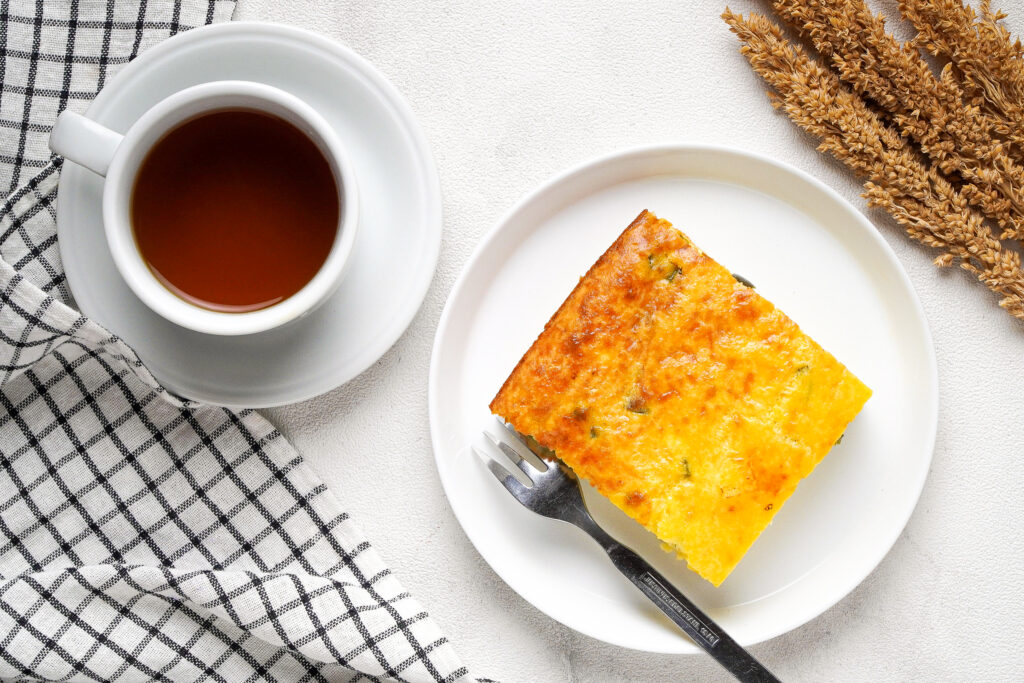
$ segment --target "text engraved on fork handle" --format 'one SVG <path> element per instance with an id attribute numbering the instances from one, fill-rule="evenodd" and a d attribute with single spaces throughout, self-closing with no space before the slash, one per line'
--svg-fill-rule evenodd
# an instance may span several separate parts
<path id="1" fill-rule="evenodd" d="M 739 680 L 760 683 L 779 683 L 778 679 L 726 633 L 709 617 L 633 551 L 604 534 L 605 538 L 596 538 L 606 551 L 613 564 L 628 578 L 698 645 L 708 652 L 725 668 Z"/>

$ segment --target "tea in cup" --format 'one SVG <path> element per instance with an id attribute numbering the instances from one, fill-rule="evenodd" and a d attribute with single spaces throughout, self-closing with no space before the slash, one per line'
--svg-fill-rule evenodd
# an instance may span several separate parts
<path id="1" fill-rule="evenodd" d="M 298 319 L 324 302 L 339 285 L 354 246 L 358 217 L 356 178 L 333 130 L 312 108 L 294 96 L 267 85 L 243 81 L 219 81 L 192 87 L 173 94 L 150 109 L 122 136 L 79 114 L 62 112 L 50 136 L 51 150 L 106 177 L 103 192 L 103 224 L 108 244 L 117 269 L 135 294 L 155 312 L 184 327 L 211 334 L 236 335 L 265 331 Z"/>

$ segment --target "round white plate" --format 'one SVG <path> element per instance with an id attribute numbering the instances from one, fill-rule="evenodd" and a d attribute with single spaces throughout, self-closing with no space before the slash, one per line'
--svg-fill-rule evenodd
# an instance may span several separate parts
<path id="1" fill-rule="evenodd" d="M 348 274 L 336 294 L 312 314 L 289 327 L 246 337 L 222 338 L 189 331 L 164 320 L 139 301 L 117 274 L 103 234 L 101 210 L 102 179 L 75 164 L 66 163 L 61 174 L 57 205 L 60 252 L 70 287 L 81 310 L 126 340 L 156 377 L 169 389 L 188 398 L 229 406 L 264 407 L 300 401 L 339 386 L 369 367 L 400 337 L 421 304 L 435 269 L 441 234 L 441 202 L 437 172 L 422 132 L 401 95 L 378 71 L 348 48 L 314 33 L 275 24 L 232 22 L 191 30 L 153 47 L 124 68 L 98 95 L 86 115 L 122 133 L 146 110 L 168 95 L 195 84 L 224 79 L 252 80 L 276 86 L 306 100 L 334 126 L 353 163 L 360 191 L 361 223 Z"/>
<path id="2" fill-rule="evenodd" d="M 458 520 L 482 556 L 513 589 L 546 614 L 581 632 L 616 645 L 655 652 L 695 652 L 697 648 L 620 575 L 593 541 L 576 528 L 538 516 L 517 504 L 469 451 L 469 444 L 483 445 L 481 429 L 497 430 L 486 405 L 579 278 L 643 208 L 671 221 L 712 257 L 749 280 L 872 388 L 875 393 L 846 433 L 845 438 L 797 490 L 730 577 L 717 590 L 663 550 L 655 538 L 590 489 L 585 495 L 596 518 L 608 531 L 640 553 L 743 644 L 757 643 L 799 626 L 837 602 L 869 574 L 892 546 L 913 510 L 929 468 L 937 422 L 937 376 L 930 334 L 912 287 L 891 250 L 866 219 L 827 187 L 798 170 L 746 152 L 700 146 L 662 146 L 627 151 L 588 163 L 551 180 L 512 209 L 480 245 L 453 289 L 437 331 L 430 374 L 429 401 L 433 445 L 442 483 Z"/>

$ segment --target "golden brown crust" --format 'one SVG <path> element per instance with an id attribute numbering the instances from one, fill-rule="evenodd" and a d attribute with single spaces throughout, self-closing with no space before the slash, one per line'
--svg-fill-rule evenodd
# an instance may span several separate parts
<path id="1" fill-rule="evenodd" d="M 545 325 L 534 344 L 536 344 L 548 329 L 558 318 L 566 313 L 567 309 L 571 306 L 578 291 L 587 286 L 588 280 L 595 271 L 610 258 L 612 254 L 618 251 L 631 229 L 654 218 L 645 208 L 637 217 L 620 235 L 612 245 L 599 258 L 583 277 L 582 276 L 570 294 Z M 494 415 L 500 415 L 495 406 L 499 399 L 504 393 L 530 355 L 529 350 L 520 360 L 500 389 L 498 393 L 488 406 Z"/>
<path id="2" fill-rule="evenodd" d="M 740 283 L 669 224 L 644 210 L 587 272 L 549 321 L 490 404 L 491 411 L 554 453 L 618 506 L 687 558 L 690 566 L 716 585 L 722 582 L 797 485 L 825 455 L 870 395 L 869 390 L 768 301 Z"/>

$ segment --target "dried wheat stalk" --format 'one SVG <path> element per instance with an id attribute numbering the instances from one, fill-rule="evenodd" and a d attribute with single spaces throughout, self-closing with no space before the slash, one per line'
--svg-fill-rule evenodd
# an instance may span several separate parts
<path id="1" fill-rule="evenodd" d="M 913 43 L 934 55 L 950 60 L 960 71 L 965 88 L 997 124 L 997 131 L 1015 145 L 1010 151 L 1019 162 L 1024 161 L 1024 47 L 998 22 L 1007 15 L 992 10 L 990 0 L 982 0 L 978 13 L 958 0 L 900 0 L 900 13 L 914 26 L 918 34 Z"/>
<path id="2" fill-rule="evenodd" d="M 1015 317 L 1024 319 L 1024 275 L 1019 254 L 1003 245 L 986 226 L 982 215 L 892 127 L 886 124 L 862 98 L 845 86 L 833 72 L 811 59 L 803 49 L 788 42 L 775 24 L 759 14 L 745 18 L 726 9 L 723 18 L 744 44 L 741 51 L 759 75 L 775 90 L 769 94 L 775 106 L 785 111 L 796 124 L 821 139 L 819 151 L 828 152 L 867 179 L 864 194 L 870 205 L 886 209 L 914 239 L 945 252 L 936 259 L 937 265 L 949 265 L 955 261 L 1004 298 L 999 303 Z"/>
<path id="3" fill-rule="evenodd" d="M 905 45 L 886 32 L 884 17 L 873 14 L 862 0 L 830 0 L 826 2 L 809 2 L 805 0 L 774 0 L 773 5 L 780 16 L 808 37 L 822 56 L 830 60 L 840 77 L 858 93 L 874 101 L 886 111 L 904 134 L 916 141 L 943 173 L 958 175 L 965 181 L 960 194 L 1003 228 L 1003 238 L 1024 239 L 1024 167 L 1009 154 L 998 133 L 1001 125 L 967 97 L 949 65 L 937 77 L 914 45 Z"/>

